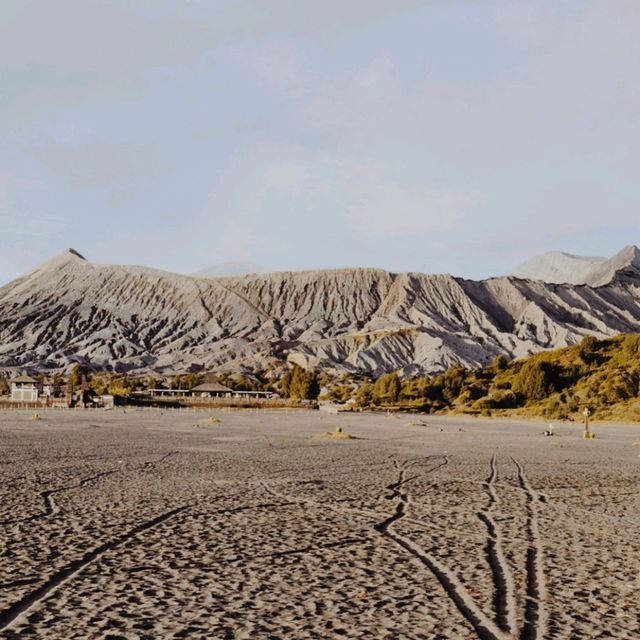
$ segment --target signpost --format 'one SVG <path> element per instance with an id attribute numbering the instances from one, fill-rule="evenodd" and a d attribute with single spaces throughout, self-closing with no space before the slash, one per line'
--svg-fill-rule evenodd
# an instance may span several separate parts
<path id="1" fill-rule="evenodd" d="M 583 412 L 584 420 L 584 433 L 583 435 L 584 439 L 595 439 L 595 434 L 589 430 L 589 419 L 591 415 L 591 410 L 586 406 Z"/>

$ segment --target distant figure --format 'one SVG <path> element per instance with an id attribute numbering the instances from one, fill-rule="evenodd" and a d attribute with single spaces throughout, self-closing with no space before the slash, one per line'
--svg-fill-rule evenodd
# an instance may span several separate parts
<path id="1" fill-rule="evenodd" d="M 543 432 L 543 435 L 548 437 L 550 436 L 554 436 L 554 425 L 551 423 L 546 431 Z"/>

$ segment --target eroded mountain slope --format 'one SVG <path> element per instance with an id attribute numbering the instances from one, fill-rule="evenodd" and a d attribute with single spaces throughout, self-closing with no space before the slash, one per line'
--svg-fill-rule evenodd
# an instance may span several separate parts
<path id="1" fill-rule="evenodd" d="M 469 367 L 483 364 L 502 353 L 513 358 L 572 344 L 589 334 L 601 337 L 640 330 L 640 277 L 625 264 L 604 287 L 561 285 L 508 277 L 476 282 L 446 275 L 394 274 L 374 269 L 357 269 L 261 274 L 230 278 L 194 278 L 142 267 L 127 267 L 92 264 L 71 250 L 0 289 L 0 366 L 7 368 L 65 368 L 75 361 L 87 361 L 98 367 L 115 367 L 125 370 L 175 372 L 195 367 L 235 369 L 272 367 L 287 360 L 334 370 L 362 370 L 376 374 L 392 370 L 433 373 L 458 363 Z"/>

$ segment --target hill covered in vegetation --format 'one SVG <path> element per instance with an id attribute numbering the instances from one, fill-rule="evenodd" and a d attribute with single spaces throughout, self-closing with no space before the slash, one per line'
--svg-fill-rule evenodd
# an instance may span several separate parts
<path id="1" fill-rule="evenodd" d="M 528 358 L 511 361 L 500 355 L 488 366 L 471 370 L 459 367 L 452 368 L 439 376 L 402 379 L 395 373 L 387 374 L 374 381 L 360 381 L 356 384 L 346 376 L 331 385 L 322 397 L 340 402 L 348 402 L 356 408 L 386 408 L 419 410 L 429 413 L 453 412 L 483 415 L 509 415 L 513 414 L 545 417 L 553 419 L 579 419 L 585 407 L 589 407 L 597 419 L 626 420 L 640 420 L 640 334 L 625 334 L 602 341 L 588 336 L 578 345 L 537 354 Z"/>

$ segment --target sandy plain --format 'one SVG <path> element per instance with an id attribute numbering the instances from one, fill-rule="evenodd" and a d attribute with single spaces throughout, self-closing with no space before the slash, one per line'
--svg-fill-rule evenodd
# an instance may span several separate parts
<path id="1" fill-rule="evenodd" d="M 331 416 L 313 412 L 241 412 L 191 413 L 115 410 L 46 412 L 35 422 L 28 411 L 0 413 L 0 638 L 85 639 L 219 638 L 224 639 L 330 638 L 457 639 L 640 638 L 640 427 L 595 425 L 597 440 L 584 441 L 579 426 L 556 425 L 557 437 L 542 437 L 543 423 L 427 417 L 425 427 L 417 417 L 363 414 Z M 329 441 L 320 435 L 339 426 L 355 439 Z"/>

